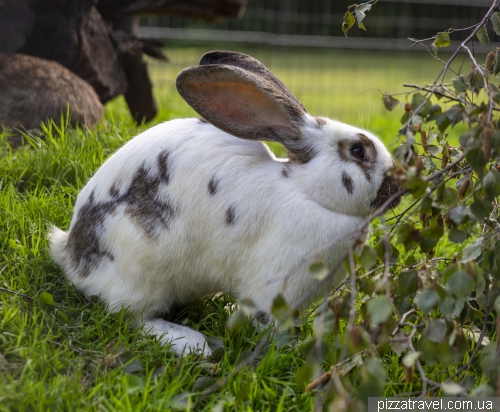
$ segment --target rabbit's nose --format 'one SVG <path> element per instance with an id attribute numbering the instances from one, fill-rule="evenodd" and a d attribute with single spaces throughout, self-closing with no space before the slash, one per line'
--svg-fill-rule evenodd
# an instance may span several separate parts
<path id="1" fill-rule="evenodd" d="M 390 175 L 386 175 L 384 178 L 380 187 L 378 190 L 376 198 L 371 202 L 371 207 L 378 207 L 383 204 L 392 196 L 397 193 L 401 190 L 401 183 L 399 179 Z M 389 204 L 387 208 L 391 208 L 396 207 L 400 203 L 402 195 L 399 195 Z"/>

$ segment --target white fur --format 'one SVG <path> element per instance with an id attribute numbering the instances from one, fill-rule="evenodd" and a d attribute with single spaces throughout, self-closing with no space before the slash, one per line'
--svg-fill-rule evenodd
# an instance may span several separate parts
<path id="1" fill-rule="evenodd" d="M 303 133 L 315 145 L 317 153 L 309 162 L 285 164 L 283 160 L 276 159 L 266 146 L 260 142 L 243 140 L 225 133 L 210 124 L 201 124 L 197 118 L 175 120 L 155 126 L 134 138 L 107 160 L 79 194 L 75 207 L 70 232 L 79 217 L 79 211 L 87 202 L 92 191 L 96 202 L 110 201 L 109 191 L 113 185 L 125 193 L 138 168 L 144 166 L 150 176 L 158 174 L 157 157 L 162 150 L 168 149 L 169 184 L 160 184 L 158 199 L 167 198 L 177 211 L 168 230 L 161 231 L 153 240 L 125 213 L 125 205 L 118 206 L 114 214 L 109 214 L 99 229 L 99 246 L 111 254 L 115 259 L 101 259 L 86 278 L 79 274 L 80 267 L 72 261 L 66 248 L 68 234 L 54 227 L 50 235 L 51 253 L 54 259 L 64 270 L 69 280 L 87 295 L 99 295 L 113 311 L 125 307 L 163 342 L 172 341 L 172 350 L 180 355 L 184 350 L 211 354 L 202 334 L 157 318 L 173 306 L 218 292 L 230 293 L 238 299 L 251 298 L 259 309 L 269 313 L 273 299 L 280 291 L 291 306 L 296 306 L 317 281 L 309 273 L 309 266 L 319 254 L 331 266 L 344 251 L 349 242 L 349 234 L 356 230 L 370 212 L 370 203 L 374 198 L 388 168 L 392 167 L 392 158 L 379 140 L 368 132 L 331 120 L 320 128 L 313 117 L 306 115 Z M 345 161 L 339 156 L 338 141 L 357 139 L 356 133 L 362 133 L 372 139 L 378 153 L 376 168 L 369 182 L 355 163 Z M 343 171 L 354 181 L 354 192 L 350 195 L 340 182 Z M 230 206 L 234 207 L 236 221 L 231 226 L 225 222 L 226 211 Z M 207 184 L 214 177 L 218 179 L 217 192 L 210 195 Z M 288 178 L 281 173 L 287 169 Z"/>

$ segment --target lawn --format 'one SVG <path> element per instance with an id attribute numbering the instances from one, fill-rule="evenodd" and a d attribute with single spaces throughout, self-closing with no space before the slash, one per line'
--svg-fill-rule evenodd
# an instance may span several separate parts
<path id="1" fill-rule="evenodd" d="M 93 132 L 65 127 L 64 121 L 44 127 L 45 140 L 30 139 L 30 144 L 15 150 L 11 149 L 4 133 L 0 138 L 0 341 L 0 410 L 94 410 L 98 411 L 193 410 L 310 411 L 323 395 L 305 391 L 305 387 L 318 371 L 307 370 L 308 349 L 313 326 L 312 317 L 302 319 L 302 328 L 293 335 L 282 333 L 270 339 L 266 331 L 258 332 L 249 325 L 230 331 L 226 327 L 227 320 L 234 308 L 231 300 L 224 296 L 210 297 L 192 304 L 175 314 L 176 321 L 190 326 L 213 338 L 216 356 L 206 361 L 194 355 L 179 360 L 154 340 L 129 327 L 126 311 L 109 315 L 97 298 L 86 299 L 66 282 L 61 270 L 50 259 L 47 247 L 47 233 L 50 223 L 67 229 L 77 194 L 94 171 L 118 148 L 149 125 L 136 126 L 130 118 L 122 98 L 107 104 L 105 117 Z M 268 65 L 301 100 L 312 114 L 329 116 L 374 131 L 389 145 L 394 144 L 404 109 L 400 106 L 390 113 L 383 108 L 380 92 L 401 92 L 403 82 L 420 83 L 433 81 L 440 65 L 428 56 L 320 51 L 285 52 L 255 49 L 247 51 Z M 174 91 L 175 76 L 181 68 L 196 64 L 203 51 L 199 49 L 167 50 L 172 64 L 151 62 L 150 66 L 160 110 L 153 123 L 194 115 L 192 111 Z M 400 358 L 389 350 L 381 358 L 388 374 L 382 393 L 387 396 L 417 390 L 421 383 L 406 384 Z M 333 348 L 331 358 L 322 366 L 326 370 L 339 356 L 339 344 L 335 335 L 324 338 Z M 428 375 L 437 380 L 447 375 L 453 367 L 441 369 L 436 366 L 427 368 Z M 353 383 L 362 386 L 362 372 L 352 365 Z M 261 348 L 248 365 L 243 362 L 257 346 Z M 373 392 L 365 388 L 362 398 Z"/>

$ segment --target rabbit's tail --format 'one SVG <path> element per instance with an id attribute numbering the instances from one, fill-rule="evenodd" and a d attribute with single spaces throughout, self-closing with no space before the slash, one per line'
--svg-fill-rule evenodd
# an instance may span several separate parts
<path id="1" fill-rule="evenodd" d="M 54 226 L 53 225 L 50 229 L 49 235 L 50 253 L 53 259 L 60 267 L 65 268 L 67 259 L 67 252 L 66 247 L 69 235 L 69 233 L 62 230 Z"/>

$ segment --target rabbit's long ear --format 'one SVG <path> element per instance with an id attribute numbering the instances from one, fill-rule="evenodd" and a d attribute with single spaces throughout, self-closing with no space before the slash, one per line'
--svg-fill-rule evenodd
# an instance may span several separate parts
<path id="1" fill-rule="evenodd" d="M 185 69 L 178 75 L 176 84 L 178 91 L 191 107 L 208 121 L 222 130 L 244 139 L 276 141 L 284 145 L 293 159 L 302 162 L 307 162 L 314 154 L 314 147 L 308 139 L 302 135 L 302 124 L 307 111 L 296 97 L 261 63 L 247 55 L 229 52 L 212 52 L 204 55 L 199 66 Z"/>

